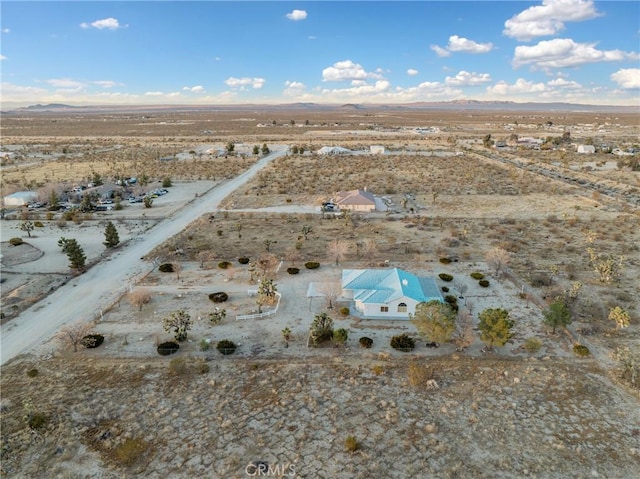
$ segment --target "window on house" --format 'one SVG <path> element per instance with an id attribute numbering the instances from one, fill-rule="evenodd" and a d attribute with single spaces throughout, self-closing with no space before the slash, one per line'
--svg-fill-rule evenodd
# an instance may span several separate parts
<path id="1" fill-rule="evenodd" d="M 398 306 L 398 312 L 403 312 L 401 313 L 407 312 L 407 305 L 404 303 L 400 303 Z"/>
<path id="2" fill-rule="evenodd" d="M 388 312 L 388 306 L 381 306 L 380 309 L 381 312 Z"/>

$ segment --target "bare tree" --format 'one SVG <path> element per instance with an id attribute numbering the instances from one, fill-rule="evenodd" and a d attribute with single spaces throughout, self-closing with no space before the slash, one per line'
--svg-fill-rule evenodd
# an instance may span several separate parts
<path id="1" fill-rule="evenodd" d="M 84 322 L 80 323 L 77 323 L 66 327 L 58 333 L 58 338 L 66 344 L 73 347 L 74 352 L 77 352 L 78 347 L 81 343 L 83 338 L 88 335 L 91 330 L 94 326 L 94 322 Z"/>
<path id="2" fill-rule="evenodd" d="M 212 260 L 214 256 L 213 252 L 212 252 L 208 250 L 204 250 L 197 253 L 197 257 L 200 262 L 200 267 L 201 269 L 205 269 L 206 263 Z"/>
<path id="3" fill-rule="evenodd" d="M 495 247 L 488 252 L 485 257 L 487 263 L 489 267 L 493 269 L 496 276 L 499 277 L 510 261 L 510 256 L 509 252 L 504 249 L 499 247 Z"/>
<path id="4" fill-rule="evenodd" d="M 143 306 L 151 301 L 152 296 L 149 290 L 145 289 L 139 289 L 129 293 L 128 298 L 130 302 L 134 307 L 138 307 L 138 310 L 141 311 Z"/>
<path id="5" fill-rule="evenodd" d="M 473 343 L 474 336 L 473 335 L 473 322 L 471 313 L 468 309 L 459 311 L 455 323 L 455 331 L 453 335 L 453 341 L 456 345 L 457 349 L 461 350 L 469 346 Z"/>
<path id="6" fill-rule="evenodd" d="M 285 258 L 290 262 L 291 266 L 294 266 L 296 262 L 300 259 L 301 255 L 299 251 L 294 247 L 287 249 L 285 253 Z"/>
<path id="7" fill-rule="evenodd" d="M 268 276 L 270 277 L 274 276 L 279 263 L 278 258 L 273 254 L 265 253 L 258 259 L 255 266 L 258 271 L 263 278 Z"/>
<path id="8" fill-rule="evenodd" d="M 173 269 L 176 274 L 177 281 L 178 280 L 180 280 L 180 274 L 182 270 L 182 266 L 181 262 L 177 261 L 173 262 Z"/>
<path id="9" fill-rule="evenodd" d="M 342 261 L 346 255 L 349 249 L 349 244 L 346 240 L 333 239 L 329 244 L 328 248 L 328 252 L 331 259 L 334 260 L 336 265 L 339 265 L 340 261 Z"/>
<path id="10" fill-rule="evenodd" d="M 326 300 L 328 309 L 333 309 L 335 302 L 342 292 L 341 284 L 338 282 L 326 282 L 321 284 L 319 288 L 319 292 L 322 293 Z"/>

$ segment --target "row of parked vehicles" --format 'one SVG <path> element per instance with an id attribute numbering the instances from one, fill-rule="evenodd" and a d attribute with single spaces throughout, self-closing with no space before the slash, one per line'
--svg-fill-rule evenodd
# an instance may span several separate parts
<path id="1" fill-rule="evenodd" d="M 162 196 L 168 193 L 168 189 L 156 189 L 150 192 L 149 192 L 144 195 L 140 196 L 133 196 L 129 197 L 128 201 L 131 203 L 141 203 L 143 202 L 145 197 L 156 198 L 160 196 Z"/>

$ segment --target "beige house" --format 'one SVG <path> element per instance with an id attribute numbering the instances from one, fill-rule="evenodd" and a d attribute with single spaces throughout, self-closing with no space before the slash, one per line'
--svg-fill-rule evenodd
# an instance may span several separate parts
<path id="1" fill-rule="evenodd" d="M 335 203 L 340 210 L 346 210 L 366 212 L 375 211 L 376 209 L 376 203 L 374 195 L 364 189 L 365 190 L 355 190 L 338 192 L 335 196 Z"/>

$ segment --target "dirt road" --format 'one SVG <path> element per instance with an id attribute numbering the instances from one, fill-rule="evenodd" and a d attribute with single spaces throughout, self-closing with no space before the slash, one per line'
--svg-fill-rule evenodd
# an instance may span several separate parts
<path id="1" fill-rule="evenodd" d="M 187 225 L 206 213 L 216 211 L 219 203 L 232 192 L 243 185 L 272 160 L 287 153 L 288 146 L 276 146 L 271 153 L 260 160 L 248 170 L 235 178 L 217 186 L 170 215 L 124 248 L 57 290 L 44 300 L 25 311 L 21 315 L 2 327 L 0 345 L 0 364 L 4 364 L 17 355 L 28 352 L 37 345 L 49 339 L 65 325 L 100 317 L 101 309 L 111 305 L 132 284 L 136 277 L 148 271 L 151 267 L 148 263 L 141 261 L 142 257 L 164 241 L 182 231 Z"/>

